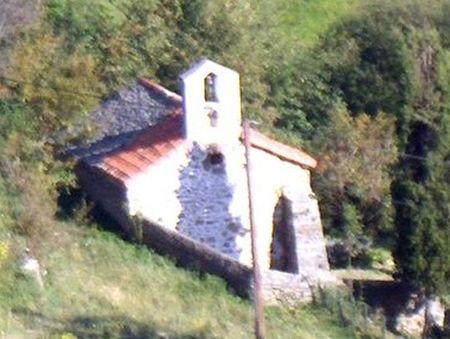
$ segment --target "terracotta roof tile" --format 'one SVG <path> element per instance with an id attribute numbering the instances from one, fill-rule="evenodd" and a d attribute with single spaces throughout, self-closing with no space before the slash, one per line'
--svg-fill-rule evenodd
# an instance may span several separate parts
<path id="1" fill-rule="evenodd" d="M 146 150 L 142 149 L 137 149 L 135 153 L 138 158 L 143 162 L 148 162 L 152 163 L 161 157 L 161 154 L 157 150 L 153 148 L 150 148 Z"/>
<path id="2" fill-rule="evenodd" d="M 177 149 L 184 139 L 183 118 L 179 110 L 173 114 L 167 117 L 157 125 L 149 127 L 130 144 L 104 157 L 100 165 L 101 168 L 111 175 L 123 181 L 125 181 L 144 170 L 164 157 L 171 152 Z"/>
<path id="3" fill-rule="evenodd" d="M 131 142 L 148 127 L 156 125 L 175 110 L 182 108 L 182 100 L 180 96 L 145 78 L 141 78 L 124 88 L 120 89 L 104 100 L 98 108 L 90 113 L 86 121 L 78 121 L 70 131 L 62 130 L 51 136 L 56 142 L 81 133 L 85 133 L 85 126 L 90 126 L 94 132 L 91 136 L 69 146 L 63 151 L 68 155 L 73 156 L 80 160 L 111 152 L 122 148 Z"/>
<path id="4" fill-rule="evenodd" d="M 130 178 L 133 174 L 135 174 L 139 172 L 139 168 L 137 166 L 133 165 L 129 162 L 121 158 L 120 155 L 115 155 L 104 159 L 104 163 L 110 167 L 108 168 L 116 169 L 123 173 L 127 174 Z"/>
<path id="5" fill-rule="evenodd" d="M 117 169 L 106 164 L 103 164 L 102 169 L 108 173 L 112 176 L 120 180 L 120 181 L 124 181 L 129 178 L 127 174 Z"/>
<path id="6" fill-rule="evenodd" d="M 118 154 L 117 157 L 125 161 L 130 163 L 130 164 L 135 166 L 139 171 L 143 171 L 147 168 L 144 166 L 143 165 L 145 161 L 145 158 L 140 157 L 137 153 L 132 154 L 123 152 L 125 153 Z"/>

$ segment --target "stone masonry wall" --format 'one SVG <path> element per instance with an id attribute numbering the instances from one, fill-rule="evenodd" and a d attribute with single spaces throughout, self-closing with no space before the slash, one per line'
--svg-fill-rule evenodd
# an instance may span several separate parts
<path id="1" fill-rule="evenodd" d="M 244 148 L 240 142 L 223 146 L 215 146 L 208 149 L 195 144 L 191 146 L 186 145 L 151 167 L 148 171 L 129 181 L 127 194 L 132 214 L 139 214 L 148 220 L 161 224 L 172 230 L 176 230 L 202 243 L 247 265 L 251 265 L 251 247 L 245 167 Z M 261 266 L 265 269 L 269 269 L 271 264 L 271 252 L 274 232 L 273 223 L 275 207 L 282 196 L 286 198 L 292 211 L 295 236 L 298 268 L 299 272 L 312 271 L 319 269 L 328 270 L 328 265 L 318 206 L 311 189 L 309 171 L 254 147 L 251 151 L 253 166 L 252 180 L 254 192 L 255 216 L 258 232 Z"/>
<path id="2" fill-rule="evenodd" d="M 196 144 L 183 147 L 151 167 L 148 171 L 127 182 L 128 190 L 127 194 L 131 214 L 140 215 L 146 219 L 165 226 L 172 230 L 176 230 L 185 235 L 246 264 L 251 264 L 251 250 L 248 217 L 248 204 L 246 178 L 244 168 L 244 153 L 243 146 L 238 141 L 234 144 L 209 149 L 203 148 Z M 217 159 L 218 155 L 222 157 L 222 161 L 216 165 Z"/>
<path id="3" fill-rule="evenodd" d="M 178 198 L 182 207 L 182 211 L 179 216 L 178 231 L 227 255 L 246 263 L 250 264 L 249 232 L 247 208 L 246 179 L 243 169 L 243 149 L 238 145 L 209 149 L 203 149 L 195 144 L 190 154 L 190 161 L 180 172 L 180 186 L 177 192 Z"/>
<path id="4" fill-rule="evenodd" d="M 232 290 L 239 295 L 245 297 L 250 297 L 252 285 L 252 272 L 249 267 L 230 257 L 220 253 L 184 235 L 160 225 L 143 220 L 142 222 L 143 238 L 144 243 L 162 255 L 167 255 L 175 259 L 178 265 L 199 271 L 216 275 L 224 279 Z"/>
<path id="5" fill-rule="evenodd" d="M 318 203 L 313 194 L 306 194 L 298 190 L 294 191 L 286 189 L 284 193 L 291 206 L 296 239 L 297 258 L 299 266 L 301 272 L 310 274 L 322 270 L 329 271 L 329 266 L 326 250 L 326 246 L 323 233 L 320 216 Z"/>
<path id="6" fill-rule="evenodd" d="M 253 282 L 252 272 L 250 267 L 227 255 L 220 253 L 189 237 L 167 227 L 147 220 L 131 221 L 123 203 L 125 198 L 125 188 L 98 171 L 79 164 L 77 168 L 77 174 L 80 182 L 87 191 L 91 198 L 100 203 L 101 207 L 115 219 L 130 238 L 140 239 L 132 233 L 139 228 L 142 232 L 142 242 L 163 255 L 167 255 L 175 259 L 180 266 L 216 275 L 224 279 L 228 285 L 234 292 L 243 297 L 251 298 Z M 266 302 L 271 303 L 287 302 L 292 303 L 310 302 L 312 298 L 312 291 L 309 282 L 301 276 L 284 272 L 263 270 L 263 296 Z M 136 222 L 140 223 L 141 227 L 136 227 Z"/>

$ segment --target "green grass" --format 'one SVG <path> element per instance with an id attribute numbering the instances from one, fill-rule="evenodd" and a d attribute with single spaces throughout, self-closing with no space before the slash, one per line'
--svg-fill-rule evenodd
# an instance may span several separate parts
<path id="1" fill-rule="evenodd" d="M 283 8 L 280 17 L 280 23 L 279 28 L 280 34 L 287 41 L 291 43 L 296 42 L 306 46 L 310 46 L 317 42 L 321 34 L 325 33 L 328 28 L 343 17 L 349 14 L 353 9 L 361 0 L 294 0 L 288 2 Z"/>
<path id="2" fill-rule="evenodd" d="M 146 248 L 130 244 L 107 232 L 80 228 L 63 223 L 52 239 L 41 244 L 41 263 L 47 272 L 44 277 L 45 287 L 41 292 L 31 278 L 2 266 L 2 272 L 14 278 L 10 283 L 11 290 L 0 289 L 0 336 L 37 337 L 71 338 L 69 334 L 79 337 L 117 337 L 146 338 L 159 337 L 180 338 L 250 338 L 253 332 L 253 314 L 250 302 L 239 298 L 230 293 L 222 280 L 208 275 L 201 277 L 196 273 L 178 268 L 169 260 L 153 253 Z M 336 320 L 327 312 L 311 306 L 289 309 L 268 306 L 266 313 L 268 338 L 353 338 L 349 329 L 338 326 Z"/>

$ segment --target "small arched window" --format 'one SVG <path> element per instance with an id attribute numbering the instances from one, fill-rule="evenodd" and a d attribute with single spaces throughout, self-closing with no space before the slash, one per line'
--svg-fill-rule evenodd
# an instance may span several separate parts
<path id="1" fill-rule="evenodd" d="M 224 157 L 222 153 L 218 152 L 216 152 L 208 154 L 207 159 L 210 165 L 214 166 L 218 166 L 223 165 L 224 161 Z"/>
<path id="2" fill-rule="evenodd" d="M 217 77 L 215 74 L 211 73 L 206 76 L 204 80 L 205 100 L 207 102 L 217 102 L 218 100 L 216 90 L 216 83 Z"/>
<path id="3" fill-rule="evenodd" d="M 214 173 L 223 173 L 225 165 L 225 157 L 218 146 L 216 145 L 210 145 L 207 150 L 207 153 L 203 161 L 203 166 L 205 170 L 208 170 L 213 172 Z"/>

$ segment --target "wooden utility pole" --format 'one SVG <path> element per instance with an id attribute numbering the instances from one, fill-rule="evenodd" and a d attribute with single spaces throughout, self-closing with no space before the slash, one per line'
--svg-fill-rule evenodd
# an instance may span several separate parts
<path id="1" fill-rule="evenodd" d="M 249 211 L 251 234 L 252 257 L 253 265 L 254 293 L 255 317 L 255 335 L 257 339 L 265 339 L 264 310 L 262 292 L 262 280 L 261 269 L 259 263 L 258 238 L 257 233 L 257 229 L 254 218 L 254 209 L 252 192 L 251 171 L 252 167 L 251 164 L 250 149 L 251 147 L 249 138 L 250 130 L 250 124 L 247 118 L 244 122 L 244 139 L 246 163 L 247 185 L 248 189 Z"/>

